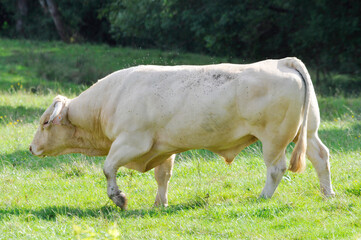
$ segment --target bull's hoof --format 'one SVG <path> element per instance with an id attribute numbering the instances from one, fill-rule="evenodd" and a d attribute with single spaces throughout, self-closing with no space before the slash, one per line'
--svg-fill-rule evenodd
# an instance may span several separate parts
<path id="1" fill-rule="evenodd" d="M 331 198 L 335 197 L 336 194 L 332 191 L 331 193 L 323 193 L 324 198 Z"/>
<path id="2" fill-rule="evenodd" d="M 154 208 L 167 208 L 168 206 L 168 204 L 164 204 L 155 202 L 153 205 Z"/>
<path id="3" fill-rule="evenodd" d="M 110 197 L 113 202 L 119 207 L 123 210 L 126 210 L 127 206 L 127 200 L 126 196 L 123 192 L 119 191 L 117 192 L 113 195 Z"/>
<path id="4" fill-rule="evenodd" d="M 321 186 L 321 193 L 322 193 L 324 198 L 330 198 L 335 197 L 335 193 L 332 188 L 322 188 Z"/>

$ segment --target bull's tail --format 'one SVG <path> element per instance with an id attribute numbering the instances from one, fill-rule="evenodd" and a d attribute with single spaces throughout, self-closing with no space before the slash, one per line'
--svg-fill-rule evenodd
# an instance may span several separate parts
<path id="1" fill-rule="evenodd" d="M 305 170 L 306 164 L 307 137 L 307 128 L 308 116 L 310 104 L 310 98 L 312 83 L 310 76 L 307 69 L 302 61 L 296 58 L 285 58 L 284 60 L 286 65 L 298 71 L 302 78 L 305 85 L 305 96 L 303 110 L 303 117 L 301 125 L 298 134 L 298 139 L 292 153 L 290 161 L 289 170 L 293 172 L 301 172 Z"/>

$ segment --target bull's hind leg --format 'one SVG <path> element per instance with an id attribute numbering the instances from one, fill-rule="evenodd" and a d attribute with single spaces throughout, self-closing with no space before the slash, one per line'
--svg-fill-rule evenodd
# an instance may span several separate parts
<path id="1" fill-rule="evenodd" d="M 285 147 L 280 147 L 274 144 L 266 142 L 267 143 L 263 142 L 263 149 L 264 161 L 266 165 L 267 169 L 267 176 L 265 186 L 261 193 L 260 197 L 267 198 L 271 198 L 280 182 L 284 174 L 287 169 L 287 166 L 285 154 Z"/>
<path id="2" fill-rule="evenodd" d="M 168 206 L 168 201 L 167 197 L 168 189 L 168 184 L 170 179 L 172 175 L 173 163 L 174 165 L 175 154 L 170 157 L 164 162 L 160 165 L 156 167 L 155 166 L 154 174 L 158 185 L 158 189 L 154 205 L 157 206 Z"/>
<path id="3" fill-rule="evenodd" d="M 332 188 L 331 179 L 330 167 L 329 158 L 329 153 L 328 149 L 321 141 L 317 135 L 317 132 L 308 137 L 307 146 L 307 155 L 309 159 L 312 163 L 317 173 L 320 183 L 321 192 L 326 196 L 334 196 L 335 194 Z"/>
<path id="4" fill-rule="evenodd" d="M 127 200 L 125 195 L 119 188 L 116 182 L 116 174 L 119 168 L 127 164 L 133 160 L 147 153 L 151 149 L 153 142 L 151 136 L 146 136 L 143 134 L 130 133 L 128 134 L 122 134 L 114 141 L 104 164 L 103 170 L 105 175 L 107 179 L 107 193 L 110 199 L 120 208 L 125 209 L 127 204 Z"/>

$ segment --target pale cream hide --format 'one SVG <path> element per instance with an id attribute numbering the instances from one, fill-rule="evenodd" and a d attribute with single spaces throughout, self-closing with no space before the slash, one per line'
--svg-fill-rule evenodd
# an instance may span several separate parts
<path id="1" fill-rule="evenodd" d="M 279 60 L 268 60 L 247 65 L 225 64 L 201 66 L 139 66 L 117 71 L 105 77 L 74 99 L 70 100 L 62 96 L 56 97 L 53 103 L 41 117 L 40 124 L 30 148 L 33 154 L 40 156 L 79 153 L 90 155 L 108 155 L 104 164 L 104 172 L 108 181 L 108 196 L 120 207 L 125 208 L 126 201 L 125 196 L 119 189 L 115 180 L 117 170 L 122 166 L 144 172 L 156 167 L 155 176 L 158 183 L 158 190 L 155 205 L 167 205 L 167 191 L 175 154 L 192 149 L 207 149 L 216 153 L 223 157 L 227 163 L 231 163 L 238 153 L 247 146 L 258 140 L 262 141 L 264 158 L 267 169 L 266 184 L 260 196 L 271 197 L 287 168 L 285 150 L 288 144 L 298 138 L 290 164 L 290 170 L 297 172 L 305 168 L 305 153 L 313 164 L 319 177 L 322 192 L 327 196 L 334 195 L 331 184 L 328 150 L 319 139 L 317 133 L 320 121 L 318 104 L 309 74 L 303 63 L 296 58 L 286 58 Z M 54 119 L 49 118 L 55 115 Z"/>

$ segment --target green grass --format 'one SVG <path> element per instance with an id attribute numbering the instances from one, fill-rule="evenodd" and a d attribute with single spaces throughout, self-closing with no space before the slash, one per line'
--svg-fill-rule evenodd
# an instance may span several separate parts
<path id="1" fill-rule="evenodd" d="M 319 192 L 318 180 L 310 161 L 304 174 L 286 173 L 273 198 L 269 200 L 257 199 L 265 180 L 265 169 L 259 143 L 250 146 L 238 156 L 233 164 L 228 166 L 216 155 L 203 150 L 185 152 L 177 157 L 173 176 L 170 183 L 169 208 L 151 208 L 157 191 L 153 171 L 143 174 L 131 170 L 120 169 L 117 180 L 120 187 L 129 197 L 128 211 L 120 211 L 108 198 L 106 192 L 106 181 L 102 171 L 103 158 L 73 154 L 57 157 L 38 158 L 31 155 L 27 150 L 37 126 L 39 117 L 59 92 L 72 98 L 85 88 L 65 78 L 72 76 L 81 78 L 78 71 L 89 69 L 75 66 L 77 55 L 82 54 L 87 67 L 93 64 L 98 73 L 107 73 L 116 69 L 132 65 L 152 63 L 163 64 L 176 64 L 180 63 L 201 64 L 224 61 L 205 56 L 164 52 L 153 50 L 136 50 L 94 45 L 66 45 L 56 42 L 49 43 L 21 41 L 0 40 L 0 239 L 235 239 L 361 239 L 361 98 L 319 98 L 322 119 L 320 137 L 331 150 L 331 168 L 336 197 L 331 199 L 323 199 Z M 49 69 L 52 62 L 64 71 Z M 37 60 L 42 54 L 49 56 L 48 61 Z M 49 77 L 50 71 L 55 71 L 53 77 Z"/>
<path id="2" fill-rule="evenodd" d="M 146 64 L 175 65 L 178 64 L 206 64 L 224 62 L 224 58 L 214 58 L 206 56 L 186 53 L 182 54 L 175 52 L 164 52 L 157 50 L 147 50 L 124 48 L 114 48 L 104 45 L 79 44 L 67 45 L 61 42 L 50 42 L 18 41 L 2 39 L 0 43 L 0 89 L 11 90 L 19 88 L 18 83 L 21 83 L 24 88 L 30 89 L 34 92 L 41 90 L 41 92 L 58 91 L 71 88 L 76 88 L 72 91 L 78 92 L 78 87 L 69 83 L 85 84 L 89 85 L 113 71 L 137 65 Z"/>

